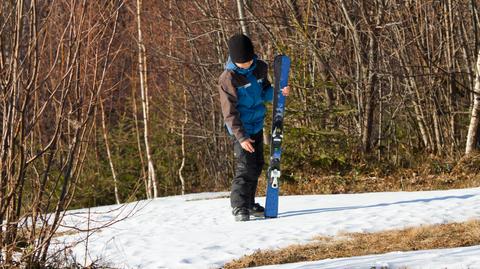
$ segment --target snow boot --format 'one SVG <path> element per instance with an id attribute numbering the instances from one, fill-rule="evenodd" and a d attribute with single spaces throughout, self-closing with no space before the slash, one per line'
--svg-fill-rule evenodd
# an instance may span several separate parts
<path id="1" fill-rule="evenodd" d="M 235 221 L 249 221 L 250 219 L 250 215 L 249 210 L 245 207 L 235 207 L 234 209 L 233 207 L 232 214 L 234 215 L 235 219 Z"/>
<path id="2" fill-rule="evenodd" d="M 250 216 L 251 215 L 252 215 L 256 217 L 263 217 L 264 215 L 265 208 L 260 205 L 259 203 L 255 203 L 252 208 L 249 209 Z"/>

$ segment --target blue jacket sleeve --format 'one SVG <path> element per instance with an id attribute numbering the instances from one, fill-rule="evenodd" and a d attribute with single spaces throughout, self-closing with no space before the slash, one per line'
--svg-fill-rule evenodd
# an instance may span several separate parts
<path id="1" fill-rule="evenodd" d="M 273 94 L 274 90 L 272 86 L 270 85 L 262 91 L 262 97 L 264 102 L 272 102 L 273 100 Z"/>
<path id="2" fill-rule="evenodd" d="M 265 77 L 264 84 L 263 82 L 262 97 L 264 102 L 272 102 L 273 100 L 274 89 L 273 88 L 271 85 L 270 80 L 269 82 L 268 77 Z"/>

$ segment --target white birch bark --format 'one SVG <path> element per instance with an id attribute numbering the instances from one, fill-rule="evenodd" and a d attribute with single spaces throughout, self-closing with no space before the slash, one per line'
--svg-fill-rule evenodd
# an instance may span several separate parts
<path id="1" fill-rule="evenodd" d="M 242 31 L 243 34 L 249 36 L 249 32 L 248 27 L 245 20 L 244 4 L 243 0 L 236 0 L 237 4 L 238 13 Z"/>
<path id="2" fill-rule="evenodd" d="M 467 140 L 465 154 L 468 154 L 475 150 L 477 142 L 477 135 L 479 126 L 480 106 L 480 50 L 477 57 L 476 72 L 476 76 L 475 80 L 474 93 L 473 107 L 472 109 L 470 123 L 467 136 Z"/>
<path id="3" fill-rule="evenodd" d="M 110 166 L 114 183 L 114 189 L 115 199 L 117 204 L 120 204 L 120 200 L 119 196 L 117 178 L 111 154 L 110 147 L 108 139 L 108 132 L 106 127 L 106 123 L 104 107 L 102 102 L 100 102 L 101 113 L 102 117 L 102 125 L 103 135 L 105 143 L 107 154 L 108 161 Z"/>
<path id="4" fill-rule="evenodd" d="M 141 10 L 142 2 L 141 0 L 137 0 L 137 21 L 138 41 L 137 39 L 139 53 L 138 54 L 138 60 L 140 76 L 140 82 L 142 103 L 142 107 L 144 122 L 144 140 L 147 158 L 148 168 L 148 184 L 149 192 L 152 193 L 154 198 L 158 197 L 156 177 L 149 143 L 148 128 L 149 111 L 147 73 L 147 65 L 145 49 L 143 42 L 141 27 Z"/>

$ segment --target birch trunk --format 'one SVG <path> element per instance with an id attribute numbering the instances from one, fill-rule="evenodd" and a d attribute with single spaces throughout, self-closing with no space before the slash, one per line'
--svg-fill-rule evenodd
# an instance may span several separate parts
<path id="1" fill-rule="evenodd" d="M 184 97 L 183 95 L 184 101 L 184 106 L 185 116 L 184 121 L 182 125 L 181 142 L 182 161 L 178 172 L 179 174 L 179 178 L 181 182 L 181 192 L 183 196 L 185 193 L 185 181 L 182 173 L 185 165 L 186 156 L 185 149 L 185 127 L 188 122 L 187 100 L 187 93 L 185 89 L 184 91 Z"/>
<path id="2" fill-rule="evenodd" d="M 109 165 L 111 169 L 113 179 L 114 183 L 114 189 L 115 199 L 117 204 L 120 204 L 120 200 L 118 190 L 117 178 L 111 154 L 110 147 L 108 140 L 108 134 L 105 121 L 105 114 L 104 107 L 102 102 L 100 102 L 101 113 L 102 119 L 102 125 L 103 135 L 105 143 Z"/>
<path id="3" fill-rule="evenodd" d="M 237 4 L 238 13 L 242 31 L 243 34 L 249 36 L 249 30 L 245 20 L 244 4 L 243 0 L 236 0 Z"/>
<path id="4" fill-rule="evenodd" d="M 142 103 L 142 107 L 144 122 L 144 140 L 147 157 L 148 167 L 148 189 L 151 194 L 152 192 L 154 198 L 158 197 L 157 189 L 157 185 L 155 171 L 150 149 L 148 131 L 149 109 L 147 74 L 147 65 L 146 58 L 145 47 L 143 43 L 141 27 L 141 10 L 142 2 L 141 0 L 137 0 L 137 17 L 138 47 L 139 52 L 138 55 L 138 61 L 140 77 L 140 82 Z"/>
<path id="5" fill-rule="evenodd" d="M 474 88 L 474 99 L 470 122 L 467 136 L 467 140 L 465 154 L 469 154 L 476 149 L 478 129 L 479 127 L 480 105 L 480 50 L 477 57 L 475 85 Z"/>

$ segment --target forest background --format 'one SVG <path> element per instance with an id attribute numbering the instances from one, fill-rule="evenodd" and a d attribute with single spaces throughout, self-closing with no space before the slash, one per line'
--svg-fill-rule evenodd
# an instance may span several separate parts
<path id="1" fill-rule="evenodd" d="M 285 123 L 282 194 L 333 193 L 376 191 L 441 189 L 479 186 L 480 157 L 475 153 L 478 146 L 478 120 L 480 84 L 477 69 L 479 46 L 479 21 L 478 2 L 474 0 L 372 0 L 368 1 L 340 0 L 169 0 L 103 1 L 59 0 L 55 1 L 7 0 L 0 3 L 0 90 L 1 148 L 0 221 L 5 220 L 9 228 L 0 237 L 0 245 L 8 246 L 18 236 L 16 223 L 23 215 L 34 219 L 46 212 L 56 212 L 56 220 L 50 228 L 39 233 L 45 237 L 56 229 L 63 209 L 89 207 L 185 193 L 228 190 L 233 172 L 232 138 L 226 133 L 220 110 L 217 82 L 228 56 L 226 42 L 231 35 L 241 32 L 248 34 L 254 42 L 257 55 L 271 65 L 275 54 L 284 53 L 292 58 L 291 95 L 288 99 Z M 267 134 L 272 114 L 267 114 Z"/>

